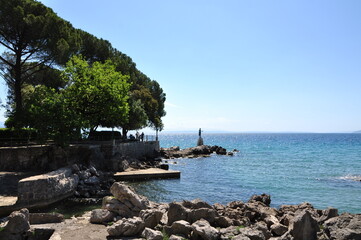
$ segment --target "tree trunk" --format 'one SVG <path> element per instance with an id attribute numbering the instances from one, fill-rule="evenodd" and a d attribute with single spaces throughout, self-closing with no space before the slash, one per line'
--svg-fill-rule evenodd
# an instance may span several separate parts
<path id="1" fill-rule="evenodd" d="M 27 119 L 24 115 L 23 106 L 22 91 L 22 80 L 23 82 L 22 76 L 21 55 L 21 53 L 17 53 L 16 56 L 16 62 L 14 68 L 14 92 L 15 96 L 14 100 L 15 104 L 15 119 L 14 124 L 15 122 L 15 127 L 20 128 L 24 126 L 24 124 L 23 119 Z"/>
<path id="2" fill-rule="evenodd" d="M 123 127 L 122 130 L 122 137 L 124 140 L 127 139 L 127 134 L 128 130 L 127 129 Z"/>

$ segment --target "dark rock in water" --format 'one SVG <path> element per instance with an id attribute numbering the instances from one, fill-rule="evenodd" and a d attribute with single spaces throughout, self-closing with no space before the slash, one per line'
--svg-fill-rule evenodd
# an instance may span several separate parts
<path id="1" fill-rule="evenodd" d="M 262 195 L 255 195 L 251 196 L 250 200 L 248 201 L 251 202 L 256 201 L 264 203 L 266 206 L 270 206 L 271 200 L 271 199 L 270 195 L 264 194 L 260 194 Z"/>
<path id="2" fill-rule="evenodd" d="M 179 147 L 163 148 L 162 147 L 160 152 L 162 157 L 166 159 L 179 158 L 190 158 L 203 157 L 207 157 L 211 155 L 209 154 L 215 153 L 221 155 L 227 155 L 227 154 L 231 156 L 234 153 L 230 152 L 228 154 L 226 149 L 218 146 L 214 146 L 203 145 L 195 147 L 189 148 L 188 148 L 180 150 Z"/>

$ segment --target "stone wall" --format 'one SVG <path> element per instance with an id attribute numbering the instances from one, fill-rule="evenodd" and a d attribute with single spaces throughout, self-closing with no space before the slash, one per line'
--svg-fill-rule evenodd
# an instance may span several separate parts
<path id="1" fill-rule="evenodd" d="M 80 144 L 72 145 L 66 148 L 62 148 L 54 146 L 43 146 L 39 145 L 33 146 L 0 148 L 0 171 L 50 171 L 76 163 L 89 164 L 93 164 L 96 168 L 104 170 L 111 170 L 113 161 L 121 161 L 122 159 L 116 157 L 125 156 L 139 159 L 152 158 L 156 157 L 159 152 L 159 142 L 155 141 L 151 142 L 140 142 L 118 143 L 113 146 L 112 142 L 106 142 L 94 144 Z"/>
<path id="2" fill-rule="evenodd" d="M 45 174 L 44 174 L 31 177 L 20 180 L 18 184 L 18 199 L 17 204 L 30 206 L 35 203 L 38 206 L 42 204 L 47 205 L 56 202 L 72 195 L 76 188 L 79 180 L 77 175 L 72 173 L 72 168 L 62 168 Z"/>

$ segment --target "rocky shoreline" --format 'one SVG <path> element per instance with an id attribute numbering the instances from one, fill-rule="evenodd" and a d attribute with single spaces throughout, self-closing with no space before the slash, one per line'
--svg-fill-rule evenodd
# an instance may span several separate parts
<path id="1" fill-rule="evenodd" d="M 110 189 L 113 196 L 103 197 L 102 209 L 93 210 L 87 217 L 79 218 L 78 222 L 73 219 L 72 226 L 76 226 L 79 222 L 83 222 L 83 229 L 73 230 L 73 238 L 64 237 L 65 228 L 69 225 L 58 223 L 52 224 L 53 228 L 39 228 L 40 225 L 32 226 L 31 221 L 32 215 L 25 209 L 12 213 L 0 226 L 0 239 L 81 239 L 85 236 L 75 236 L 87 230 L 96 229 L 94 234 L 98 234 L 96 239 L 139 239 L 160 240 L 164 239 L 221 240 L 231 239 L 240 240 L 311 240 L 315 239 L 326 240 L 354 240 L 361 239 L 361 215 L 345 213 L 339 215 L 337 209 L 333 208 L 323 210 L 315 209 L 310 203 L 304 203 L 297 205 L 283 205 L 278 209 L 270 207 L 271 200 L 270 196 L 265 194 L 252 196 L 248 202 L 236 201 L 231 202 L 226 205 L 218 204 L 211 205 L 199 199 L 189 201 L 165 203 L 157 203 L 149 201 L 146 197 L 136 194 L 134 190 L 128 186 L 119 182 L 114 182 Z M 62 220 L 58 215 L 49 219 Z M 35 234 L 44 238 L 34 238 Z M 39 220 L 39 215 L 37 222 L 45 222 Z"/>
<path id="2" fill-rule="evenodd" d="M 160 151 L 161 157 L 164 159 L 186 158 L 208 157 L 212 154 L 225 155 L 229 156 L 233 156 L 235 152 L 239 151 L 235 149 L 232 151 L 228 151 L 224 148 L 216 145 L 212 146 L 206 145 L 202 145 L 200 146 L 183 149 L 181 149 L 177 146 L 168 148 L 161 148 Z"/>

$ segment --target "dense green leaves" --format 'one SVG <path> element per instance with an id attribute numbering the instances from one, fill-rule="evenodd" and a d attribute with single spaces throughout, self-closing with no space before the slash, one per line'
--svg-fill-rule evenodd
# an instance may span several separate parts
<path id="1" fill-rule="evenodd" d="M 129 77 L 123 75 L 115 70 L 115 68 L 109 60 L 104 63 L 94 62 L 91 67 L 86 61 L 79 57 L 73 57 L 68 63 L 65 72 L 65 76 L 68 80 L 68 86 L 66 90 L 67 97 L 71 103 L 71 108 L 81 115 L 84 127 L 94 130 L 99 126 L 108 127 L 113 127 L 118 126 L 127 121 L 129 109 L 127 100 L 130 85 L 127 81 Z"/>
<path id="2" fill-rule="evenodd" d="M 149 126 L 157 130 L 163 130 L 162 118 L 165 114 L 164 108 L 165 94 L 159 84 L 138 70 L 130 57 L 114 48 L 108 40 L 100 39 L 82 30 L 73 28 L 71 24 L 57 16 L 53 11 L 35 0 L 0 0 L 0 44 L 5 51 L 0 55 L 0 71 L 9 88 L 8 101 L 8 117 L 7 126 L 16 127 L 31 126 L 43 132 L 44 138 L 56 136 L 56 132 L 63 131 L 68 137 L 79 132 L 79 128 L 94 130 L 99 126 L 110 127 L 122 127 L 124 132 Z M 84 57 L 70 57 L 80 54 Z"/>

